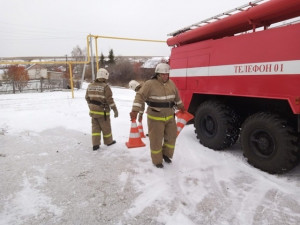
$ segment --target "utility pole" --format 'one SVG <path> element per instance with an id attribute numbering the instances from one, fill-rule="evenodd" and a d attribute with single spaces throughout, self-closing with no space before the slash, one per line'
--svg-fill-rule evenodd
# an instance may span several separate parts
<path id="1" fill-rule="evenodd" d="M 66 78 L 67 78 L 67 74 L 68 72 L 67 73 L 68 69 L 68 62 L 67 64 L 68 60 L 68 57 L 66 53 L 66 64 L 65 77 Z M 66 84 L 68 89 L 69 85 L 69 84 Z M 63 80 L 64 84 L 66 80 L 64 78 L 64 82 Z"/>
<path id="2" fill-rule="evenodd" d="M 86 67 L 86 63 L 85 62 L 84 67 L 82 73 L 81 81 L 80 86 L 80 90 L 82 87 L 82 86 L 84 79 L 85 71 Z M 85 61 L 87 61 L 87 54 L 85 57 Z"/>
<path id="3" fill-rule="evenodd" d="M 90 37 L 90 42 L 91 56 L 91 60 L 92 74 L 92 79 L 94 82 L 95 78 L 94 65 L 93 47 L 92 49 L 92 37 Z"/>

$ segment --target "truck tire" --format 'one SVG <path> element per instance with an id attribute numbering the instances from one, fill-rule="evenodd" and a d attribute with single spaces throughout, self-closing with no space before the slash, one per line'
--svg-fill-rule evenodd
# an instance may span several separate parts
<path id="1" fill-rule="evenodd" d="M 296 133 L 293 128 L 287 125 L 287 122 L 276 115 L 261 112 L 253 115 L 246 119 L 242 126 L 241 135 L 241 145 L 245 156 L 250 164 L 257 168 L 272 174 L 278 174 L 286 172 L 290 170 L 296 166 L 298 162 L 298 156 L 299 148 Z"/>
<path id="2" fill-rule="evenodd" d="M 239 136 L 240 129 L 239 118 L 235 111 L 229 107 L 219 102 L 215 101 L 206 101 L 199 106 L 195 114 L 195 122 L 194 124 L 195 128 L 195 132 L 201 144 L 209 148 L 216 150 L 222 150 L 234 144 L 237 140 Z"/>

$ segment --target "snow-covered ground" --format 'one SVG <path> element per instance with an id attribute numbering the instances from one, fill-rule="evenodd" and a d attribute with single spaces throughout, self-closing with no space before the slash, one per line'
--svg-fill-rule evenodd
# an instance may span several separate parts
<path id="1" fill-rule="evenodd" d="M 283 175 L 271 175 L 250 166 L 243 157 L 238 143 L 227 151 L 214 151 L 201 146 L 195 136 L 193 125 L 186 126 L 178 137 L 173 162 L 162 169 L 155 168 L 151 163 L 148 138 L 143 139 L 147 147 L 128 149 L 124 143 L 128 141 L 131 123 L 129 118 L 134 92 L 127 89 L 114 87 L 113 91 L 115 100 L 119 110 L 119 117 L 112 120 L 113 137 L 118 143 L 109 147 L 102 145 L 100 151 L 92 151 L 90 118 L 88 114 L 88 108 L 84 98 L 85 90 L 74 91 L 74 100 L 70 92 L 58 92 L 0 95 L 0 224 L 24 225 L 53 224 L 101 224 L 134 225 L 147 224 L 190 225 L 194 224 L 213 225 L 295 225 L 300 224 L 300 168 L 299 164 L 293 171 Z M 147 129 L 146 119 L 144 120 L 145 133 Z"/>

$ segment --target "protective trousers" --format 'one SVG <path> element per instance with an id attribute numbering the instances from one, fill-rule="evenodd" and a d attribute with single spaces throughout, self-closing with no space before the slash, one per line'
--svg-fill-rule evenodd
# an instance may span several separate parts
<path id="1" fill-rule="evenodd" d="M 172 117 L 172 118 L 166 121 L 160 120 L 155 120 L 148 118 L 148 132 L 150 143 L 151 156 L 153 164 L 155 165 L 160 164 L 163 162 L 163 155 L 165 155 L 170 158 L 172 158 L 174 153 L 175 144 L 177 135 L 177 129 L 176 122 L 174 117 Z"/>
<path id="2" fill-rule="evenodd" d="M 91 118 L 92 128 L 92 142 L 93 146 L 102 144 L 101 143 L 101 131 L 103 135 L 103 141 L 105 145 L 109 144 L 113 141 L 111 127 L 110 117 L 108 116 L 106 116 L 106 120 L 104 117 L 96 118 Z"/>

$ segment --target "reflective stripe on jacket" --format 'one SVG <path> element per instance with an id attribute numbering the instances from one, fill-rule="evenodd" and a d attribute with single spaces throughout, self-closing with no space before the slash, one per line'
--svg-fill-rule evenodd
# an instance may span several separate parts
<path id="1" fill-rule="evenodd" d="M 88 87 L 86 93 L 85 98 L 88 104 L 90 111 L 90 116 L 94 118 L 107 115 L 108 116 L 110 115 L 110 111 L 111 107 L 112 109 L 116 108 L 116 106 L 114 100 L 112 96 L 112 92 L 110 86 L 106 84 L 106 80 L 104 79 L 97 79 L 96 81 L 88 85 Z M 99 102 L 99 104 L 96 103 Z"/>
<path id="2" fill-rule="evenodd" d="M 143 105 L 147 101 L 156 102 L 160 103 L 165 102 L 175 102 L 176 107 L 180 108 L 184 106 L 183 105 L 178 92 L 177 88 L 171 79 L 164 83 L 160 77 L 156 78 L 158 79 L 153 79 L 146 81 L 142 87 L 137 93 L 133 104 L 132 111 L 140 111 Z M 165 121 L 174 117 L 174 108 L 164 108 L 154 107 L 148 106 L 147 110 L 148 118 L 156 120 Z"/>

